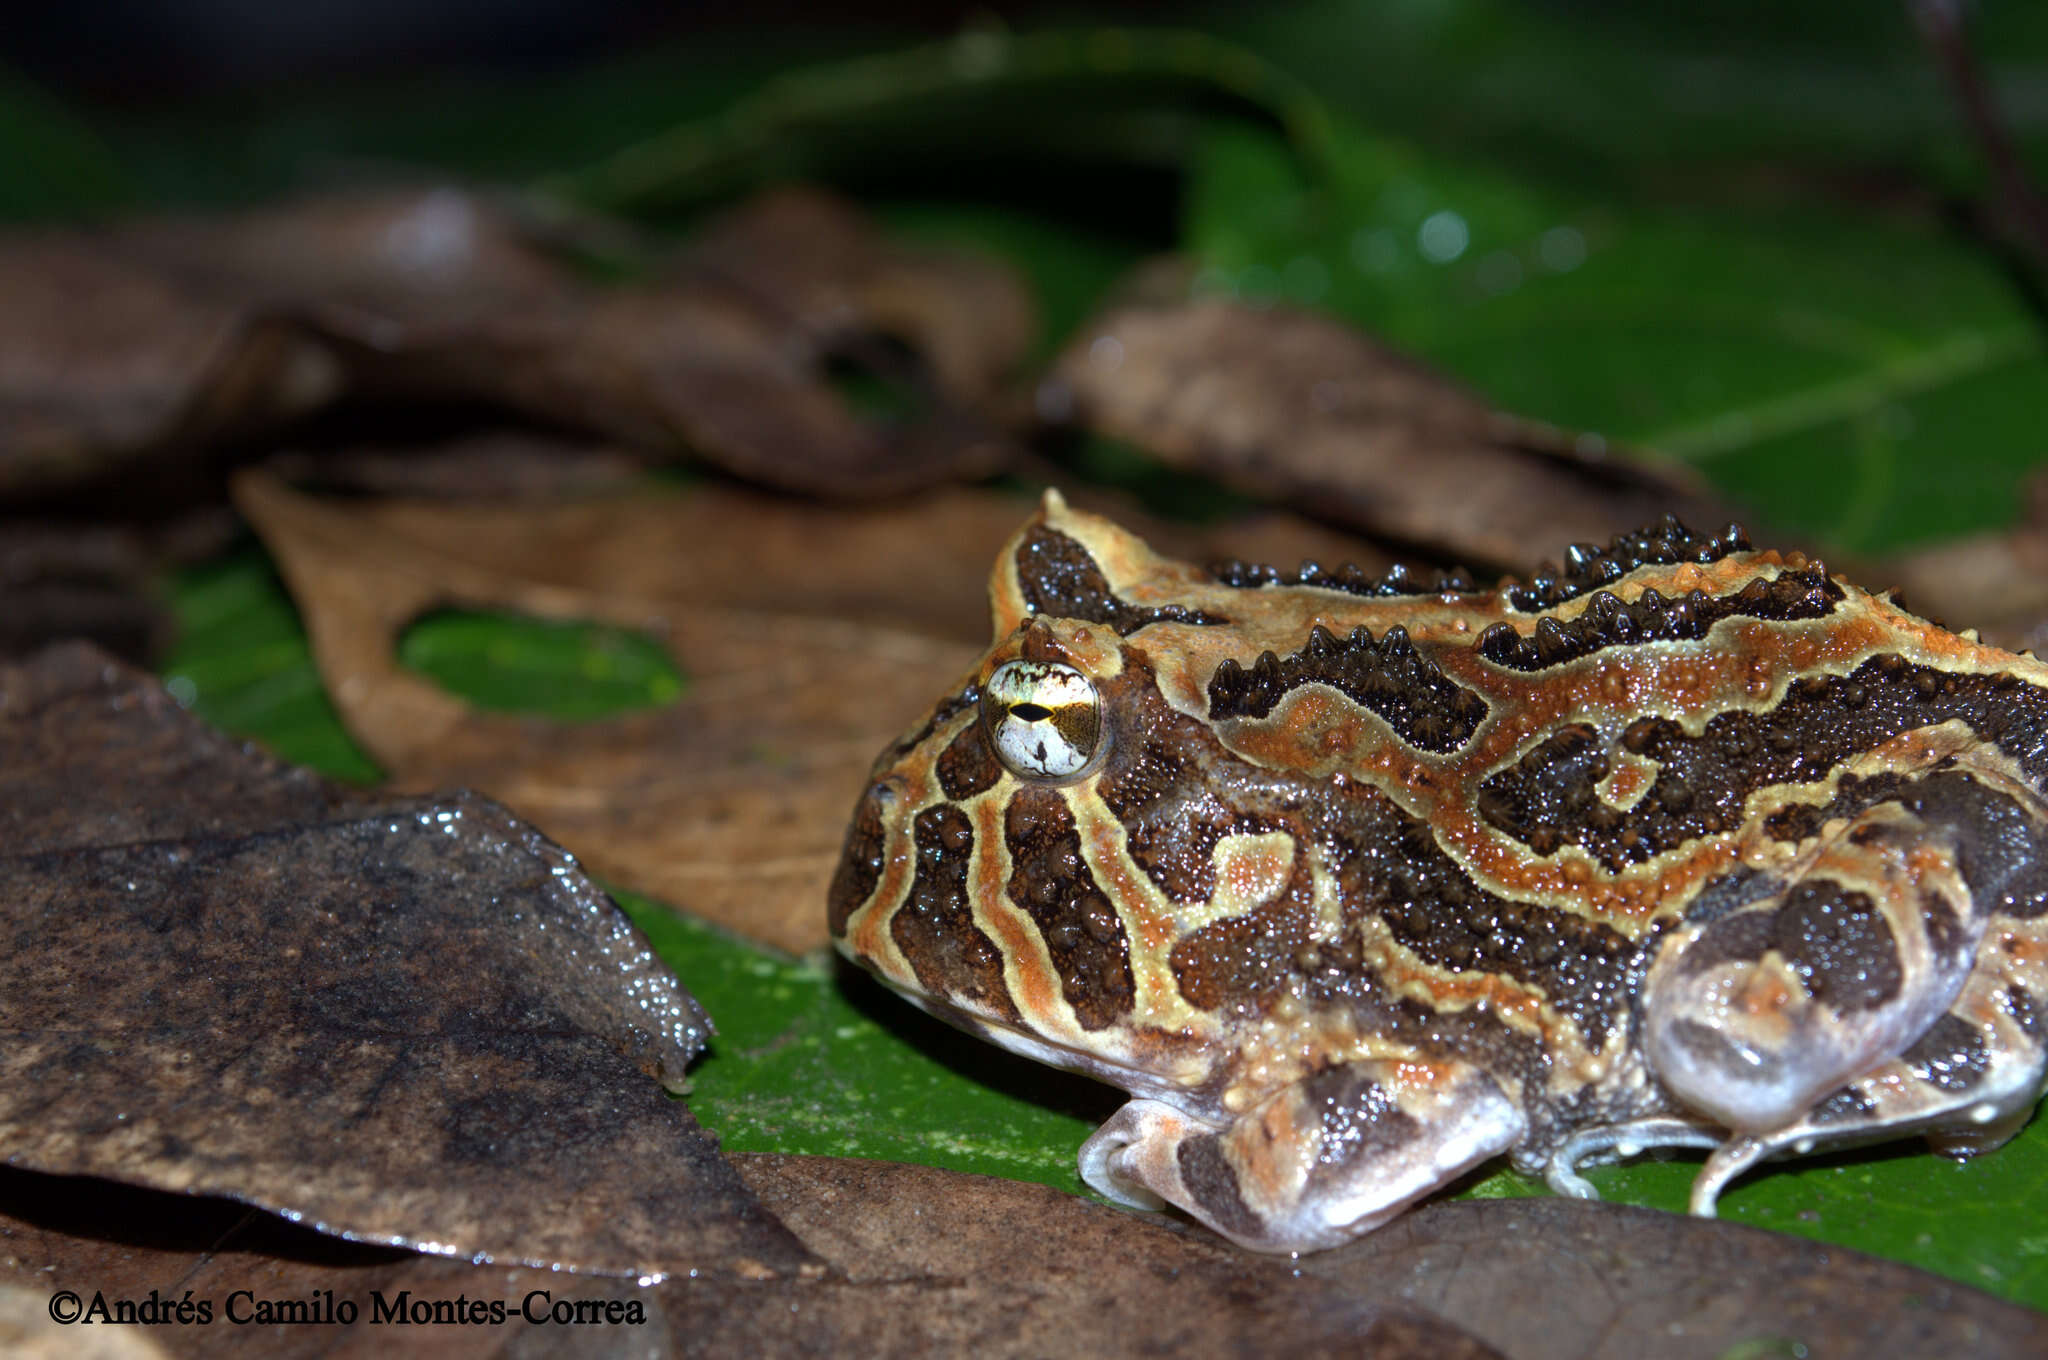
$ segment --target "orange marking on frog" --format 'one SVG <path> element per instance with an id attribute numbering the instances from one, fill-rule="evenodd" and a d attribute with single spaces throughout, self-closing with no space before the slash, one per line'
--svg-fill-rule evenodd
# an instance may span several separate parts
<path id="1" fill-rule="evenodd" d="M 2015 932 L 2007 932 L 2002 935 L 2000 943 L 2003 951 L 2013 962 L 2020 964 L 2033 964 L 2048 961 L 2048 942 L 2037 936 L 2026 935 Z"/>
<path id="2" fill-rule="evenodd" d="M 849 923 L 848 943 L 856 953 L 879 964 L 889 957 L 885 950 L 885 927 L 906 891 L 914 865 L 914 855 L 910 847 L 907 820 L 892 828 L 886 828 L 883 872 L 867 903 L 857 909 Z"/>
<path id="3" fill-rule="evenodd" d="M 976 839 L 976 901 L 991 905 L 974 911 L 975 921 L 994 938 L 1006 962 L 1005 973 L 1017 1010 L 1033 1017 L 1049 1014 L 1061 993 L 1052 969 L 1040 966 L 1040 948 L 1036 929 L 1022 910 L 1008 900 L 1003 863 L 1007 857 L 996 852 L 1003 844 L 1003 803 L 994 797 L 982 797 L 969 806 Z"/>
<path id="4" fill-rule="evenodd" d="M 1438 1002 L 1452 1002 L 1464 1006 L 1487 1004 L 1499 1012 L 1527 1014 L 1531 1008 L 1540 1008 L 1540 1001 L 1511 980 L 1499 975 L 1476 971 L 1461 973 L 1439 973 L 1396 960 L 1383 969 L 1383 975 L 1399 988 L 1418 987 Z"/>
<path id="5" fill-rule="evenodd" d="M 1123 826 L 1094 798 L 1069 795 L 1067 800 L 1081 837 L 1085 841 L 1098 886 L 1119 907 L 1137 928 L 1138 942 L 1146 951 L 1164 951 L 1178 937 L 1178 927 L 1170 914 L 1156 910 L 1149 883 L 1125 855 Z"/>
<path id="6" fill-rule="evenodd" d="M 1923 846 L 1915 849 L 1906 856 L 1905 867 L 1908 874 L 1916 881 L 1935 875 L 1951 868 L 1955 863 L 1954 857 L 1945 849 L 1932 846 Z"/>
<path id="7" fill-rule="evenodd" d="M 1751 981 L 1734 1000 L 1743 1013 L 1756 1018 L 1779 1017 L 1785 1014 L 1795 999 L 1789 989 L 1781 979 L 1765 971 L 1760 971 L 1753 976 Z"/>
<path id="8" fill-rule="evenodd" d="M 1624 757 L 1615 760 L 1611 771 L 1596 787 L 1597 794 L 1611 806 L 1625 810 L 1633 806 L 1654 782 L 1657 771 L 1655 763 L 1639 758 Z"/>

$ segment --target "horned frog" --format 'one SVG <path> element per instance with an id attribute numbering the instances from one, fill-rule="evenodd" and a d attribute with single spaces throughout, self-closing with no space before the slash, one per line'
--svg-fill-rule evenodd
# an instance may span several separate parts
<path id="1" fill-rule="evenodd" d="M 1752 550 L 1739 529 L 1699 536 L 1674 521 L 1569 552 L 1565 567 L 1486 590 L 1459 576 L 1177 563 L 1051 491 L 998 557 L 990 584 L 995 643 L 963 682 L 881 755 L 856 809 L 829 898 L 830 926 L 841 951 L 917 1004 L 1008 1049 L 1118 1085 L 1133 1098 L 1081 1147 L 1082 1177 L 1110 1199 L 1147 1208 L 1170 1202 L 1245 1247 L 1274 1252 L 1326 1248 L 1368 1231 L 1478 1163 L 1503 1152 L 1562 1192 L 1591 1195 L 1580 1164 L 1659 1145 L 1711 1147 L 1691 1204 L 1708 1215 L 1728 1180 L 1764 1158 L 1914 1133 L 1959 1156 L 1995 1147 L 2027 1120 L 2043 1087 L 2048 955 L 2048 667 L 1948 632 L 1794 554 Z"/>

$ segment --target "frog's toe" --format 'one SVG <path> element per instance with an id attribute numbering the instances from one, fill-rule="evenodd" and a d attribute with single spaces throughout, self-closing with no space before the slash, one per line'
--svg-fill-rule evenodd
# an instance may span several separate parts
<path id="1" fill-rule="evenodd" d="M 1370 1230 L 1471 1167 L 1513 1146 L 1527 1130 L 1526 1117 L 1489 1076 L 1470 1064 L 1364 1061 L 1332 1067 L 1272 1093 L 1221 1129 L 1160 1102 L 1142 1099 L 1129 1103 L 1084 1144 L 1080 1166 L 1085 1181 L 1111 1199 L 1143 1208 L 1171 1202 L 1242 1246 L 1275 1253 L 1332 1247 Z"/>
<path id="2" fill-rule="evenodd" d="M 1156 1182 L 1172 1185 L 1177 1179 L 1174 1169 L 1159 1161 L 1160 1156 L 1178 1147 L 1192 1121 L 1178 1110 L 1159 1101 L 1137 1099 L 1125 1105 L 1081 1145 L 1078 1169 L 1085 1183 L 1111 1201 L 1136 1209 L 1157 1210 L 1166 1207 L 1166 1197 L 1150 1188 Z"/>

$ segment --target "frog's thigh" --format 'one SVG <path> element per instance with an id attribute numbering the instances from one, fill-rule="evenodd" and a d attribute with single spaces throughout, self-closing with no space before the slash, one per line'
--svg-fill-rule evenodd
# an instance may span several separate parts
<path id="1" fill-rule="evenodd" d="M 1693 1188 L 1693 1212 L 1710 1214 L 1719 1189 L 1742 1170 L 1766 1157 L 1919 1132 L 1939 1151 L 1961 1157 L 1991 1150 L 2010 1138 L 2032 1116 L 2048 1071 L 2048 921 L 1999 919 L 1979 950 L 1976 964 L 1955 1004 L 1905 1051 L 1826 1095 L 1799 1119 L 1765 1137 L 1737 1137 L 1710 1158 Z"/>
<path id="2" fill-rule="evenodd" d="M 1302 1251 L 1334 1246 L 1372 1228 L 1465 1170 L 1515 1144 L 1526 1130 L 1524 1115 L 1486 1074 L 1468 1064 L 1365 1061 L 1333 1067 L 1278 1091 L 1221 1129 L 1197 1120 L 1160 1101 L 1138 1099 L 1127 1105 L 1083 1145 L 1080 1158 L 1082 1176 L 1093 1188 L 1114 1199 L 1146 1208 L 1169 1201 L 1243 1246 L 1262 1251 Z"/>
<path id="3" fill-rule="evenodd" d="M 1760 1133 L 1785 1127 L 1831 1090 L 1904 1050 L 1951 1006 L 1968 976 L 1985 921 L 1962 874 L 1952 838 L 1900 804 L 1887 802 L 1861 813 L 1813 857 L 1804 876 L 1765 897 L 1673 937 L 1661 952 L 1644 989 L 1648 1054 L 1657 1074 L 1684 1104 L 1739 1132 Z"/>

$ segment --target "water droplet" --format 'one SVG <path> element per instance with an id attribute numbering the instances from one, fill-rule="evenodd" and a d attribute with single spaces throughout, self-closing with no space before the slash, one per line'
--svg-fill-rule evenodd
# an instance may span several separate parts
<path id="1" fill-rule="evenodd" d="M 1454 211 L 1442 210 L 1432 214 L 1423 221 L 1417 232 L 1417 246 L 1424 258 L 1434 263 L 1448 263 L 1461 257 L 1470 243 L 1470 230 L 1464 218 Z"/>

